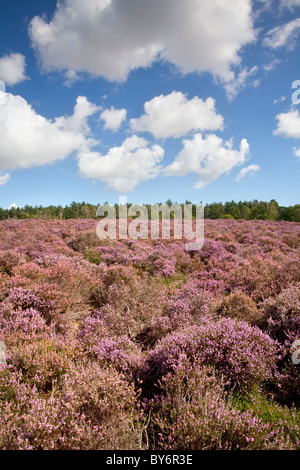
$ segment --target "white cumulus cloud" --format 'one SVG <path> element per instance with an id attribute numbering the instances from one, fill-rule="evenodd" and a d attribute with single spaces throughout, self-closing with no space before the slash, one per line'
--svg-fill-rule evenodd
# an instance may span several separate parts
<path id="1" fill-rule="evenodd" d="M 176 138 L 181 137 L 192 131 L 202 131 L 223 129 L 223 117 L 216 113 L 214 99 L 209 97 L 204 101 L 197 97 L 190 100 L 182 93 L 174 91 L 170 95 L 160 95 L 145 103 L 144 108 L 145 113 L 140 118 L 130 120 L 131 129 L 136 132 L 148 132 L 152 134 L 157 138 L 165 138 L 172 137 Z"/>
<path id="2" fill-rule="evenodd" d="M 150 146 L 148 141 L 137 136 L 133 135 L 125 140 L 121 146 L 111 148 L 105 156 L 97 152 L 80 152 L 78 162 L 81 175 L 87 178 L 97 179 L 105 183 L 107 188 L 113 189 L 117 192 L 122 193 L 131 192 L 140 182 L 152 179 L 159 175 L 162 169 L 160 163 L 164 155 L 164 149 L 160 146 L 155 144 Z"/>
<path id="3" fill-rule="evenodd" d="M 123 109 L 115 109 L 113 106 L 109 109 L 105 109 L 100 115 L 100 119 L 105 120 L 104 129 L 108 129 L 114 132 L 118 131 L 122 123 L 122 122 L 126 120 L 127 113 L 126 109 L 122 108 Z"/>
<path id="4" fill-rule="evenodd" d="M 260 169 L 259 165 L 253 164 L 250 165 L 242 169 L 238 174 L 236 178 L 236 181 L 239 181 L 247 175 L 250 174 L 252 174 Z"/>
<path id="5" fill-rule="evenodd" d="M 172 163 L 166 167 L 164 172 L 165 176 L 184 176 L 192 173 L 197 176 L 197 181 L 194 187 L 199 190 L 224 174 L 228 174 L 235 166 L 243 164 L 246 160 L 249 152 L 249 145 L 246 139 L 242 139 L 239 150 L 232 149 L 232 141 L 224 141 L 213 133 L 205 137 L 198 133 L 190 140 L 183 140 L 183 148 Z"/>
<path id="6" fill-rule="evenodd" d="M 199 72 L 207 72 L 224 81 L 231 81 L 234 77 L 233 68 L 241 62 L 239 54 L 242 47 L 256 40 L 256 32 L 253 26 L 252 5 L 251 0 L 232 0 L 228 1 L 212 0 L 129 0 L 65 0 L 57 2 L 57 7 L 52 19 L 48 21 L 43 17 L 37 16 L 32 19 L 29 29 L 32 44 L 39 55 L 45 70 L 70 70 L 88 73 L 95 76 L 101 76 L 108 80 L 121 82 L 126 80 L 130 71 L 142 67 L 149 67 L 157 60 L 163 60 L 175 65 L 182 73 Z"/>
<path id="7" fill-rule="evenodd" d="M 25 58 L 22 54 L 18 53 L 12 53 L 12 54 L 4 56 L 0 58 L 0 79 L 6 83 L 7 85 L 12 86 L 17 84 L 27 79 L 25 72 L 26 63 Z"/>
<path id="8" fill-rule="evenodd" d="M 273 132 L 274 135 L 281 135 L 284 137 L 298 139 L 300 138 L 300 119 L 299 110 L 293 109 L 285 113 L 281 113 L 276 116 L 277 121 L 277 128 Z"/>
<path id="9" fill-rule="evenodd" d="M 6 174 L 0 175 L 0 186 L 5 185 L 10 178 L 10 175 L 8 173 L 4 173 Z"/>
<path id="10" fill-rule="evenodd" d="M 16 204 L 16 203 L 12 203 L 8 208 L 8 210 L 15 209 L 17 209 L 21 207 Z"/>
<path id="11" fill-rule="evenodd" d="M 87 118 L 93 114 L 98 108 L 87 100 L 85 97 L 78 97 L 73 115 L 68 117 L 59 117 L 54 120 L 50 120 L 39 114 L 22 97 L 13 95 L 9 93 L 4 93 L 0 91 L 0 133 L 1 137 L 0 154 L 0 171 L 21 168 L 29 168 L 35 166 L 39 166 L 61 160 L 80 148 L 86 148 L 96 142 L 93 139 L 89 138 L 90 130 L 87 123 Z"/>

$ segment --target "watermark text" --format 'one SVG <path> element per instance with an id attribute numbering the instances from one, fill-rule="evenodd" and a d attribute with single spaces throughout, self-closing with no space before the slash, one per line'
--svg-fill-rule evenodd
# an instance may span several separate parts
<path id="1" fill-rule="evenodd" d="M 97 216 L 101 218 L 97 226 L 96 232 L 99 239 L 129 239 L 133 240 L 144 239 L 162 239 L 167 240 L 172 239 L 186 239 L 186 251 L 201 250 L 204 240 L 204 209 L 202 204 L 154 204 L 150 206 L 146 206 L 142 204 L 128 205 L 126 196 L 120 196 L 118 207 L 107 204 L 99 205 L 97 209 Z"/>

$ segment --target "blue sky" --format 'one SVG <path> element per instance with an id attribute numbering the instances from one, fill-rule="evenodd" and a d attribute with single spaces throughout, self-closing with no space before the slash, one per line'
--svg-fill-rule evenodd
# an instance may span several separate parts
<path id="1" fill-rule="evenodd" d="M 6 208 L 14 203 L 20 206 L 31 205 L 69 204 L 73 201 L 94 203 L 117 202 L 120 195 L 126 195 L 132 203 L 153 203 L 167 200 L 201 202 L 275 199 L 282 205 L 292 205 L 300 202 L 300 95 L 300 62 L 300 0 L 227 0 L 163 0 L 65 0 L 57 4 L 55 0 L 25 2 L 13 0 L 1 3 L 0 32 L 0 206 Z"/>

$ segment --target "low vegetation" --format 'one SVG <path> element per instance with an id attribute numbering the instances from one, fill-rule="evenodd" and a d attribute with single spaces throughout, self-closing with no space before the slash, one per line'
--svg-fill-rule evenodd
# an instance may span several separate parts
<path id="1" fill-rule="evenodd" d="M 184 240 L 99 240 L 96 235 L 96 221 L 88 218 L 64 220 L 1 220 L 0 228 L 0 338 L 6 345 L 6 365 L 0 365 L 0 449 L 28 449 L 171 450 L 300 449 L 300 365 L 292 362 L 293 344 L 300 336 L 300 225 L 295 222 L 264 220 L 205 220 L 205 243 L 200 251 L 186 252 Z"/>

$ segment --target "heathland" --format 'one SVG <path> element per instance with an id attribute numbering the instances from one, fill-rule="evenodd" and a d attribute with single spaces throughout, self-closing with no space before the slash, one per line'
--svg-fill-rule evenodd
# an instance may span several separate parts
<path id="1" fill-rule="evenodd" d="M 42 220 L 1 220 L 0 225 L 0 337 L 6 348 L 6 364 L 0 365 L 0 449 L 138 449 L 198 450 L 207 449 L 300 449 L 300 224 L 291 221 L 253 220 L 225 219 L 205 220 L 205 242 L 199 251 L 186 251 L 184 240 L 99 240 L 96 235 L 96 219 Z"/>

